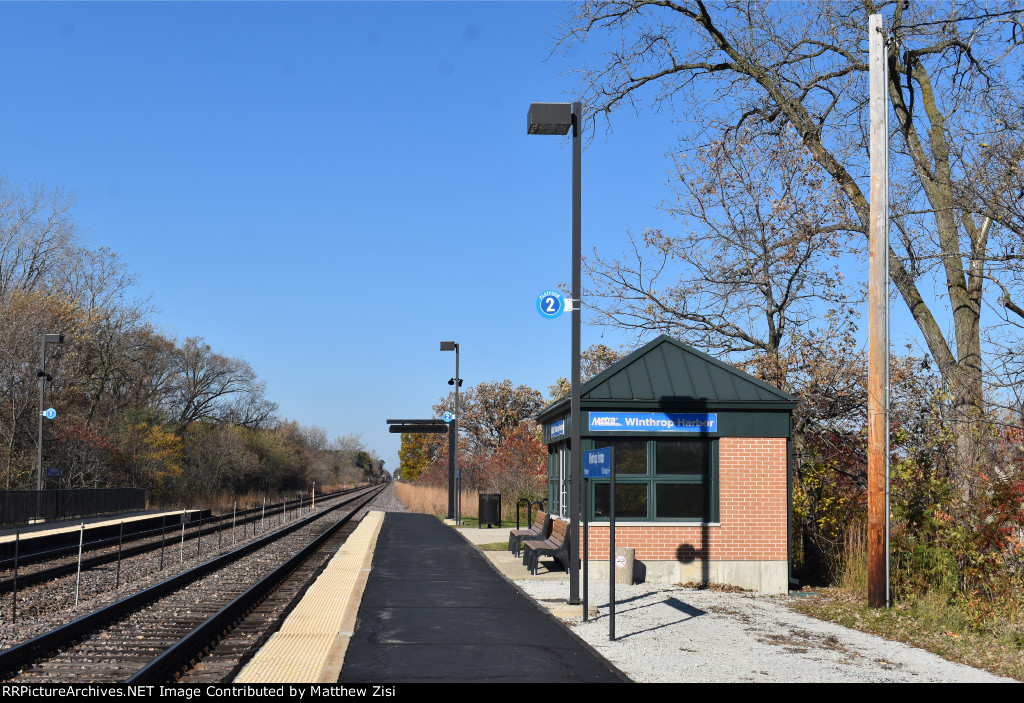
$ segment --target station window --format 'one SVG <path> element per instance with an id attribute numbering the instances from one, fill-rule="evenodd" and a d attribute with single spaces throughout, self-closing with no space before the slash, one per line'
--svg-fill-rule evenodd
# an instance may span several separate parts
<path id="1" fill-rule="evenodd" d="M 550 452 L 548 458 L 549 471 L 548 472 L 548 511 L 556 516 L 561 514 L 559 500 L 560 490 L 558 464 L 558 455 L 554 452 Z"/>
<path id="2" fill-rule="evenodd" d="M 716 467 L 717 441 L 713 439 L 654 439 L 650 440 L 620 439 L 596 439 L 592 441 L 592 448 L 613 447 L 616 467 L 616 520 L 717 522 L 717 472 Z M 608 519 L 610 512 L 610 488 L 608 480 L 592 479 L 591 518 L 598 521 Z"/>
<path id="3" fill-rule="evenodd" d="M 565 444 L 549 447 L 548 462 L 548 492 L 547 509 L 550 514 L 564 518 L 568 518 L 569 504 L 569 472 L 570 452 Z"/>

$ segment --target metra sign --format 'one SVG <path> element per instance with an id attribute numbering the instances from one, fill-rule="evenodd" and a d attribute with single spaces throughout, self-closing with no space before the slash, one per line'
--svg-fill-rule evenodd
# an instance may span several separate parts
<path id="1" fill-rule="evenodd" d="M 634 431 L 652 432 L 701 433 L 717 433 L 717 413 L 653 413 L 635 412 L 631 413 L 589 412 L 589 431 L 611 432 Z"/>

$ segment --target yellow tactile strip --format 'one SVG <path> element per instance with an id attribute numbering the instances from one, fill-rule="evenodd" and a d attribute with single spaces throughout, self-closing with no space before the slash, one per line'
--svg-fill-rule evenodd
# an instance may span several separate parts
<path id="1" fill-rule="evenodd" d="M 234 680 L 238 683 L 335 683 L 338 679 L 369 571 L 376 542 L 385 514 L 377 510 L 367 514 L 321 573 L 286 619 L 279 631 L 272 636 Z"/>

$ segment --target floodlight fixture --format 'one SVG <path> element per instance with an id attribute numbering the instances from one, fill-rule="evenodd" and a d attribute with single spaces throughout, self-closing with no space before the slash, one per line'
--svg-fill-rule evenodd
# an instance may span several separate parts
<path id="1" fill-rule="evenodd" d="M 551 135 L 566 135 L 573 126 L 573 105 L 569 103 L 531 103 L 528 113 L 528 134 Z"/>

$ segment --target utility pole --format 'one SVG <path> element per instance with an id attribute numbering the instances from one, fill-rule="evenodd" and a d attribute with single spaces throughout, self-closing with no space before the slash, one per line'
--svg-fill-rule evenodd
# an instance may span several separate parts
<path id="1" fill-rule="evenodd" d="M 888 133 L 887 62 L 884 30 L 881 15 L 869 16 L 870 145 L 869 344 L 868 395 L 868 602 L 870 607 L 889 607 L 888 579 L 888 495 L 889 395 L 888 252 Z"/>

